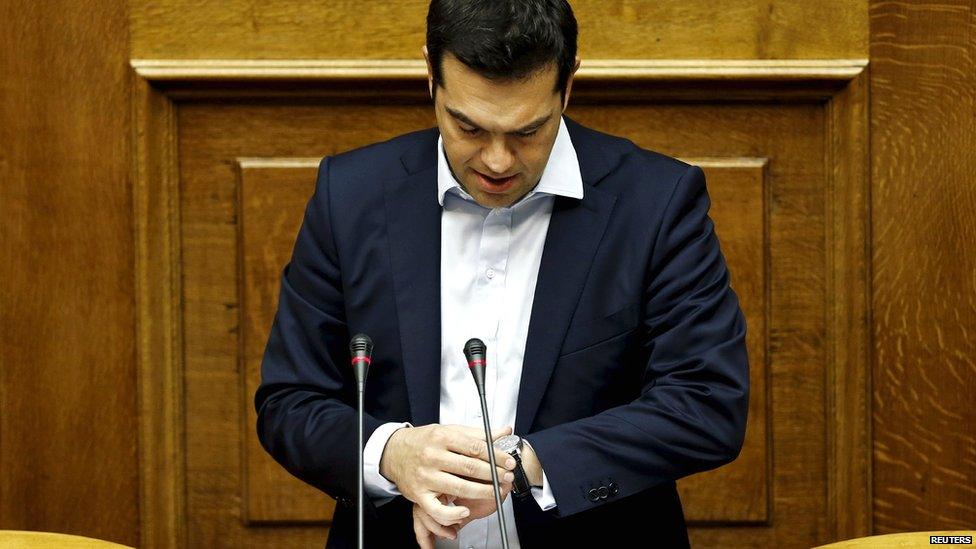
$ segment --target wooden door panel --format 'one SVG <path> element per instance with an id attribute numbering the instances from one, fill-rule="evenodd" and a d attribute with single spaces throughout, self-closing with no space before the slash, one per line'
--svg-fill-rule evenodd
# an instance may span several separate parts
<path id="1" fill-rule="evenodd" d="M 216 103 L 196 100 L 178 103 L 185 368 L 187 522 L 190 545 L 230 546 L 276 543 L 286 546 L 319 546 L 325 537 L 332 504 L 327 498 L 287 475 L 263 452 L 254 435 L 253 395 L 264 345 L 276 305 L 278 277 L 288 257 L 313 183 L 317 158 L 434 124 L 428 103 L 352 104 L 321 100 L 298 103 L 246 100 Z M 710 103 L 701 102 L 576 105 L 567 113 L 586 125 L 631 138 L 641 145 L 703 165 L 713 200 L 712 214 L 749 324 L 752 394 L 747 441 L 739 460 L 725 467 L 679 482 L 694 544 L 705 546 L 809 545 L 825 536 L 826 439 L 825 368 L 827 331 L 823 314 L 826 296 L 824 113 L 823 103 L 767 104 Z"/>
<path id="2" fill-rule="evenodd" d="M 260 381 L 260 363 L 275 311 L 282 267 L 288 260 L 306 203 L 312 192 L 318 163 L 316 159 L 251 158 L 239 160 L 239 251 L 242 259 L 240 320 L 243 355 L 243 386 L 244 489 L 244 516 L 248 522 L 328 521 L 334 508 L 334 501 L 288 475 L 262 449 L 254 431 L 256 412 L 250 404 Z M 711 212 L 731 270 L 735 277 L 734 285 L 747 318 L 751 384 L 750 419 L 744 449 L 736 461 L 717 470 L 690 477 L 679 484 L 689 521 L 762 522 L 768 519 L 768 447 L 766 437 L 767 414 L 765 349 L 767 344 L 765 326 L 766 300 L 765 159 L 738 158 L 722 159 L 685 159 L 705 169 L 713 204 Z"/>
<path id="3" fill-rule="evenodd" d="M 242 379 L 241 384 L 242 490 L 242 517 L 247 524 L 324 521 L 334 513 L 336 502 L 330 497 L 293 477 L 262 448 L 255 429 L 257 414 L 252 400 L 260 382 L 262 357 L 277 307 L 282 267 L 288 262 L 303 216 L 305 204 L 314 191 L 318 162 L 314 159 L 246 158 L 237 160 L 238 186 L 238 250 L 241 268 L 238 280 L 240 295 L 239 317 Z"/>

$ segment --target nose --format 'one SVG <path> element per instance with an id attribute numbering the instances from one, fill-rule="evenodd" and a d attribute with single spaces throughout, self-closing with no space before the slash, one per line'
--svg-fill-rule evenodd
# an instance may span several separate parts
<path id="1" fill-rule="evenodd" d="M 508 173 L 515 163 L 515 157 L 514 152 L 508 147 L 505 136 L 493 136 L 486 146 L 482 150 L 482 161 L 485 165 L 492 173 L 487 175 L 495 175 L 502 176 Z"/>

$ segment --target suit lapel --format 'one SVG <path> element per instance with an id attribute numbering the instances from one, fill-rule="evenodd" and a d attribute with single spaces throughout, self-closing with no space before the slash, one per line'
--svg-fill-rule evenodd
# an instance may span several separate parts
<path id="1" fill-rule="evenodd" d="M 524 435 L 529 433 L 558 357 L 560 349 L 576 308 L 598 245 L 601 241 L 617 197 L 594 186 L 610 170 L 610 166 L 590 132 L 567 118 L 567 124 L 579 161 L 584 184 L 584 197 L 580 200 L 564 197 L 556 197 L 544 246 L 533 303 L 523 364 L 517 408 L 515 433 Z"/>
<path id="2" fill-rule="evenodd" d="M 440 320 L 440 229 L 441 209 L 437 199 L 436 164 L 436 130 L 431 130 L 400 159 L 410 175 L 401 179 L 386 182 L 384 195 L 396 306 L 405 376 L 413 424 L 418 426 L 438 422 L 439 415 L 441 325 Z"/>

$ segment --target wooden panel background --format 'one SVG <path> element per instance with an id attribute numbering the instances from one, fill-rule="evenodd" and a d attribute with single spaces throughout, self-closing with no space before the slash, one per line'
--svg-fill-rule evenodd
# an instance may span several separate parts
<path id="1" fill-rule="evenodd" d="M 976 91 L 976 3 L 969 0 L 930 2 L 871 2 L 872 161 L 874 362 L 874 520 L 877 533 L 919 530 L 976 528 L 976 407 L 972 406 L 976 385 Z"/>
<path id="2" fill-rule="evenodd" d="M 335 500 L 293 477 L 262 448 L 256 432 L 257 414 L 252 401 L 261 379 L 261 362 L 277 308 L 283 266 L 289 261 L 309 197 L 314 193 L 318 163 L 317 159 L 270 158 L 246 158 L 237 160 L 237 208 L 239 212 L 237 242 L 240 271 L 238 276 L 240 343 L 241 457 L 242 517 L 247 523 L 296 522 L 325 521 L 335 511 Z"/>
<path id="3" fill-rule="evenodd" d="M 418 59 L 424 40 L 427 1 L 365 2 L 354 0 L 333 0 L 315 5 L 301 0 L 281 0 L 271 3 L 260 0 L 237 0 L 202 2 L 193 0 L 131 1 L 132 57 L 139 59 Z M 580 54 L 587 59 L 839 59 L 867 57 L 867 9 L 863 0 L 819 0 L 815 2 L 778 2 L 774 0 L 725 0 L 719 3 L 702 0 L 575 0 L 571 2 L 580 26 Z"/>
<path id="4" fill-rule="evenodd" d="M 715 179 L 717 220 L 730 243 L 731 260 L 759 273 L 740 271 L 747 310 L 756 317 L 752 345 L 763 347 L 763 315 L 770 314 L 770 371 L 764 372 L 761 352 L 755 352 L 758 395 L 753 405 L 762 407 L 763 376 L 770 376 L 769 398 L 775 407 L 766 432 L 760 407 L 750 436 L 761 438 L 744 453 L 739 472 L 711 474 L 760 489 L 753 499 L 720 497 L 724 489 L 705 490 L 693 480 L 688 489 L 688 517 L 698 521 L 692 535 L 703 546 L 752 544 L 802 546 L 830 538 L 827 464 L 833 463 L 825 436 L 829 429 L 827 376 L 829 348 L 828 325 L 823 313 L 828 294 L 827 185 L 827 111 L 821 101 L 809 100 L 793 104 L 697 101 L 669 103 L 650 101 L 621 104 L 599 102 L 595 86 L 570 113 L 583 123 L 629 135 L 641 145 L 684 157 L 768 157 L 771 161 L 713 160 L 704 164 Z M 238 333 L 255 335 L 254 323 L 268 324 L 276 269 L 266 264 L 257 267 L 257 281 L 271 288 L 255 289 L 247 277 L 248 269 L 271 258 L 280 263 L 282 252 L 268 252 L 268 244 L 240 247 L 240 235 L 266 234 L 269 227 L 276 227 L 272 241 L 289 243 L 287 223 L 276 210 L 254 219 L 252 199 L 271 207 L 267 193 L 255 196 L 251 182 L 294 193 L 303 186 L 283 168 L 257 170 L 254 159 L 241 163 L 240 157 L 262 157 L 272 168 L 286 158 L 329 154 L 434 123 L 422 94 L 416 102 L 312 99 L 300 103 L 283 99 L 210 100 L 203 96 L 178 101 L 186 390 L 187 535 L 190 545 L 269 543 L 320 544 L 324 531 L 292 523 L 327 516 L 292 508 L 283 516 L 252 514 L 244 487 L 267 490 L 278 477 L 260 478 L 266 469 L 249 461 L 257 454 L 246 430 L 254 420 L 249 408 L 249 389 L 239 395 L 241 365 L 254 376 L 258 351 L 245 340 L 243 361 Z M 303 201 L 275 193 L 276 199 L 296 210 L 290 223 L 295 226 Z M 242 312 L 237 297 L 239 284 L 258 301 Z M 277 521 L 287 527 L 268 529 L 257 524 Z M 762 270 L 768 261 L 771 275 L 768 290 Z M 240 260 L 244 262 L 244 280 L 237 281 Z M 769 498 L 761 487 L 768 471 Z M 719 524 L 739 524 L 734 530 Z"/>
<path id="5" fill-rule="evenodd" d="M 175 96 L 141 77 L 126 82 L 124 59 L 182 60 L 189 59 L 416 59 L 423 32 L 422 2 L 373 3 L 227 2 L 150 1 L 79 3 L 0 1 L 0 232 L 4 257 L 0 269 L 0 528 L 28 528 L 77 533 L 151 547 L 186 543 L 184 479 L 165 451 L 184 448 L 182 359 L 180 213 L 177 202 L 156 199 L 177 197 Z M 973 393 L 974 251 L 973 79 L 974 7 L 968 0 L 781 2 L 765 0 L 662 2 L 576 0 L 584 59 L 674 59 L 685 68 L 707 59 L 857 60 L 871 55 L 872 349 L 874 353 L 875 529 L 880 532 L 973 526 L 974 501 L 973 413 L 966 396 Z M 864 104 L 835 97 L 823 113 L 828 147 L 867 154 L 863 134 L 841 122 L 866 114 Z M 837 306 L 825 311 L 833 337 L 825 355 L 832 364 L 861 356 L 857 307 Z M 858 244 L 858 212 L 835 205 L 825 216 L 836 237 L 823 252 L 829 262 Z M 825 428 L 829 460 L 872 438 L 833 419 Z M 847 491 L 848 500 L 828 497 L 826 514 L 838 517 L 837 532 L 863 531 L 865 523 L 842 524 L 845 509 L 858 507 L 870 494 Z M 852 467 L 827 470 L 830 487 L 862 483 L 869 471 Z M 860 162 L 825 154 L 834 178 L 856 181 Z M 857 397 L 858 382 L 824 398 L 839 418 Z M 856 267 L 822 281 L 838 297 L 859 275 Z M 138 370 L 142 395 L 159 389 L 174 397 L 164 402 L 135 401 L 138 365 L 160 366 Z M 800 499 L 773 491 L 771 510 L 800 511 Z M 772 406 L 786 398 L 774 389 L 779 378 L 795 384 L 795 371 L 774 371 L 770 379 Z M 267 84 L 261 93 L 301 92 L 302 86 Z M 681 83 L 669 80 L 653 89 L 675 88 L 674 96 L 695 94 Z M 852 80 L 843 96 L 866 96 L 865 85 Z M 726 62 L 717 72 L 755 79 Z M 842 372 L 827 372 L 827 386 L 846 383 Z M 376 140 L 407 124 L 403 119 L 375 133 Z M 595 125 L 614 120 L 595 110 L 589 114 Z M 784 99 L 796 93 L 789 87 L 771 94 Z M 781 207 L 774 193 L 769 202 L 774 217 Z M 718 130 L 740 139 L 738 126 Z M 130 149 L 130 106 L 136 123 Z M 341 32 L 352 25 L 372 32 Z M 318 147 L 303 154 L 314 156 L 328 152 Z M 773 422 L 770 437 L 785 433 Z"/>
<path id="6" fill-rule="evenodd" d="M 126 3 L 117 0 L 83 3 L 70 0 L 42 2 L 12 0 L 0 2 L 0 248 L 3 254 L 0 263 L 0 529 L 44 530 L 86 535 L 134 545 L 138 542 L 138 494 L 137 437 L 132 208 L 129 184 L 130 134 Z"/>

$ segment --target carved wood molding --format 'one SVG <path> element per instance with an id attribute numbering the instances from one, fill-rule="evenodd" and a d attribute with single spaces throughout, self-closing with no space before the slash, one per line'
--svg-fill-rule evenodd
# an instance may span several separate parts
<path id="1" fill-rule="evenodd" d="M 245 80 L 265 81 L 272 80 L 311 80 L 315 81 L 361 79 L 393 80 L 397 79 L 414 80 L 427 78 L 425 62 L 418 60 L 364 60 L 360 59 L 310 60 L 237 60 L 215 59 L 189 60 L 157 60 L 135 59 L 130 63 L 138 75 L 153 82 Z M 605 59 L 601 60 L 584 60 L 577 76 L 581 80 L 733 80 L 830 80 L 846 82 L 861 74 L 867 65 L 867 59 L 787 60 L 624 60 Z"/>
<path id="2" fill-rule="evenodd" d="M 132 78 L 132 114 L 134 125 L 132 160 L 136 291 L 137 379 L 139 422 L 140 547 L 184 547 L 185 486 L 182 315 L 181 299 L 180 208 L 176 116 L 175 104 L 167 97 L 153 88 L 150 82 L 137 76 Z"/>
<path id="3" fill-rule="evenodd" d="M 132 60 L 134 237 L 136 246 L 137 312 L 141 547 L 185 547 L 185 472 L 180 215 L 176 114 L 179 101 L 206 98 L 322 96 L 356 100 L 364 96 L 405 101 L 427 100 L 427 87 L 416 85 L 427 77 L 423 62 L 409 60 L 268 60 Z M 583 63 L 573 97 L 585 101 L 648 100 L 675 98 L 770 99 L 778 101 L 824 101 L 829 141 L 826 145 L 828 222 L 826 238 L 829 299 L 825 311 L 831 344 L 827 365 L 827 433 L 809 433 L 828 439 L 828 530 L 833 540 L 864 536 L 871 532 L 870 345 L 870 270 L 867 87 L 867 60 L 828 60 L 596 60 Z"/>

